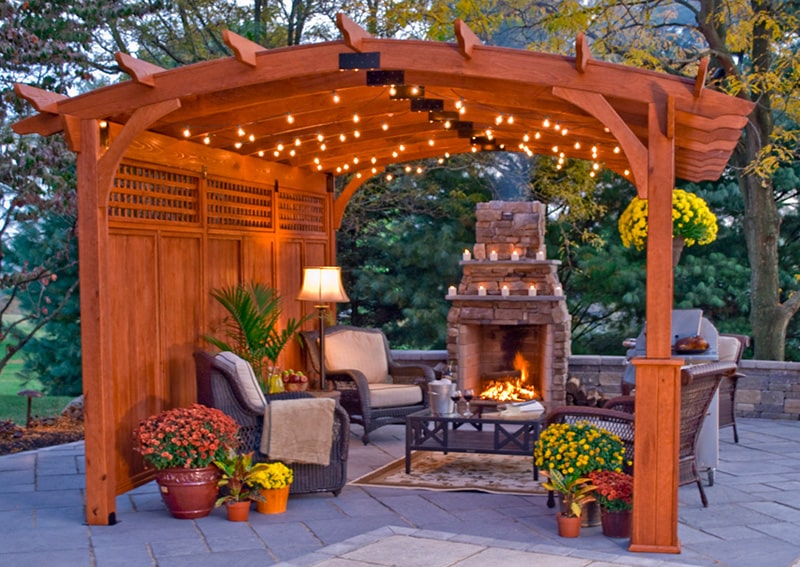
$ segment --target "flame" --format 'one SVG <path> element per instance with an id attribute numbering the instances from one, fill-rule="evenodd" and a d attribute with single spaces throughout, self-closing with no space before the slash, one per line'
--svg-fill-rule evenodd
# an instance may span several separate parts
<path id="1" fill-rule="evenodd" d="M 490 399 L 498 401 L 521 401 L 533 399 L 537 396 L 535 389 L 529 384 L 527 384 L 528 376 L 529 363 L 519 351 L 515 356 L 513 364 L 514 369 L 520 372 L 520 377 L 516 379 L 500 380 L 502 381 L 492 380 L 479 396 L 484 399 Z"/>

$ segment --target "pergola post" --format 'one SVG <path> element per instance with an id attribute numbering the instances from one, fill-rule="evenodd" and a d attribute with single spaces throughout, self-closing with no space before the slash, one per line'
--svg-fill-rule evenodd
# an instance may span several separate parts
<path id="1" fill-rule="evenodd" d="M 673 299 L 672 232 L 672 191 L 675 179 L 674 167 L 675 153 L 672 101 L 665 97 L 663 102 L 650 103 L 648 114 L 648 155 L 649 169 L 647 193 L 648 200 L 647 277 L 646 302 L 646 357 L 634 360 L 636 371 L 636 394 L 633 520 L 630 550 L 640 552 L 680 553 L 680 544 L 677 534 L 678 518 L 678 465 L 680 418 L 680 367 L 684 361 L 671 358 L 671 315 Z"/>
<path id="2" fill-rule="evenodd" d="M 77 157 L 78 185 L 78 226 L 81 314 L 82 379 L 85 398 L 86 511 L 87 521 L 90 525 L 112 525 L 116 523 L 115 503 L 117 490 L 115 459 L 116 433 L 113 400 L 113 381 L 111 357 L 112 343 L 111 312 L 108 292 L 108 222 L 105 198 L 109 187 L 100 187 L 101 178 L 106 178 L 99 169 L 99 157 L 100 149 L 98 124 L 96 120 L 80 120 L 80 150 Z"/>

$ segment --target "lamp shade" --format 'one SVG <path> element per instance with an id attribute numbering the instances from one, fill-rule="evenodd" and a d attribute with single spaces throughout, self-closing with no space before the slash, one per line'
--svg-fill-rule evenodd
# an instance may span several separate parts
<path id="1" fill-rule="evenodd" d="M 343 288 L 341 280 L 341 268 L 337 267 L 304 267 L 302 288 L 296 299 L 303 301 L 312 301 L 317 303 L 344 302 L 350 301 Z"/>

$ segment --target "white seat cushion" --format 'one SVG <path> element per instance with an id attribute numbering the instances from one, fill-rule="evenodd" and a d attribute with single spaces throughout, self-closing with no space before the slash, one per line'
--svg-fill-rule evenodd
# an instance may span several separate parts
<path id="1" fill-rule="evenodd" d="M 738 358 L 740 346 L 740 341 L 734 337 L 730 337 L 720 336 L 718 339 L 718 355 L 720 361 L 725 361 L 738 362 L 737 358 Z"/>
<path id="2" fill-rule="evenodd" d="M 381 383 L 387 383 L 391 381 L 388 372 L 388 362 L 382 335 L 378 333 L 355 331 L 348 330 L 325 336 L 325 360 L 326 368 L 330 370 L 340 370 L 355 369 L 363 373 L 370 384 Z"/>
<path id="3" fill-rule="evenodd" d="M 236 377 L 241 390 L 249 404 L 256 408 L 263 408 L 267 404 L 261 388 L 249 363 L 234 353 L 229 351 L 218 353 L 215 358 L 222 360 L 234 369 L 233 373 Z"/>
<path id="4" fill-rule="evenodd" d="M 420 404 L 422 401 L 422 391 L 420 387 L 415 385 L 399 384 L 387 384 L 370 384 L 369 388 L 371 401 L 371 407 L 378 408 L 399 407 Z"/>

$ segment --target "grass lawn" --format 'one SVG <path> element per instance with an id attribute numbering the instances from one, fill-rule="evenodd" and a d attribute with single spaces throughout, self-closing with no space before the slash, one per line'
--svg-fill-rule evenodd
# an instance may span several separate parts
<path id="1" fill-rule="evenodd" d="M 16 395 L 21 390 L 25 389 L 42 390 L 42 384 L 36 381 L 23 385 L 24 376 L 20 375 L 22 367 L 21 357 L 14 357 L 0 374 L 0 421 L 10 419 L 19 425 L 24 425 L 26 421 L 27 405 L 27 397 Z M 32 399 L 31 415 L 42 417 L 57 415 L 62 411 L 72 398 L 71 396 L 44 396 L 46 397 Z M 5 343 L 1 343 L 0 348 L 5 348 Z"/>

